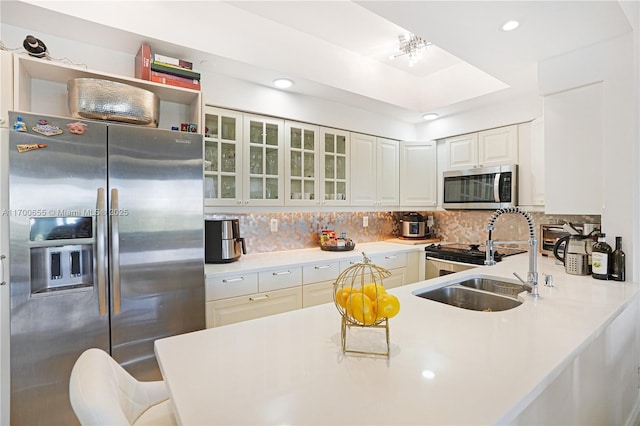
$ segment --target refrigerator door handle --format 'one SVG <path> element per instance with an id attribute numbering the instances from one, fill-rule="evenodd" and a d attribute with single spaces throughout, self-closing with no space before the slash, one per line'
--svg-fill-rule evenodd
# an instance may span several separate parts
<path id="1" fill-rule="evenodd" d="M 113 296 L 113 315 L 119 315 L 121 308 L 121 281 L 120 272 L 119 249 L 119 217 L 118 213 L 119 209 L 118 193 L 118 189 L 114 188 L 111 191 L 111 205 L 110 212 L 115 214 L 110 214 L 111 222 L 111 269 Z"/>
<path id="2" fill-rule="evenodd" d="M 105 255 L 105 247 L 106 241 L 105 236 L 105 232 L 107 224 L 105 212 L 105 188 L 98 188 L 97 192 L 96 215 L 96 230 L 97 234 L 96 241 L 96 260 L 97 278 L 98 294 L 99 312 L 100 316 L 107 316 L 107 293 L 106 278 Z"/>

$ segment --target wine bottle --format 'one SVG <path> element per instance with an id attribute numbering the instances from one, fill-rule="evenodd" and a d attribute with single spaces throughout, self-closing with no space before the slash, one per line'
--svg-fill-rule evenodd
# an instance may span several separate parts
<path id="1" fill-rule="evenodd" d="M 618 281 L 625 281 L 625 254 L 622 250 L 622 237 L 616 237 L 616 241 L 615 248 L 611 256 L 612 261 L 611 272 L 611 279 Z"/>
<path id="2" fill-rule="evenodd" d="M 606 241 L 606 234 L 600 233 L 598 237 L 598 242 L 593 246 L 592 253 L 592 277 L 596 279 L 607 280 L 609 279 L 610 267 L 610 259 L 612 251 L 611 246 Z"/>

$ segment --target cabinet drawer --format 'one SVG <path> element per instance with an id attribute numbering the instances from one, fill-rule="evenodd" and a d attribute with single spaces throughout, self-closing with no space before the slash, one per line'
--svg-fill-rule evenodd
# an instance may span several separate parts
<path id="1" fill-rule="evenodd" d="M 307 265 L 303 267 L 303 284 L 309 284 L 318 282 L 335 280 L 340 273 L 340 262 L 325 262 L 312 265 Z"/>
<path id="2" fill-rule="evenodd" d="M 386 289 L 389 289 L 401 286 L 407 284 L 407 268 L 400 268 L 391 270 L 390 271 L 392 275 L 384 279 L 383 284 Z"/>
<path id="3" fill-rule="evenodd" d="M 303 307 L 307 307 L 327 303 L 334 303 L 333 294 L 334 284 L 333 286 L 334 281 L 326 281 L 302 286 L 302 297 Z"/>
<path id="4" fill-rule="evenodd" d="M 407 263 L 407 253 L 388 253 L 386 254 L 377 254 L 371 256 L 371 262 L 376 265 L 383 268 L 387 269 L 391 269 L 400 268 L 406 267 Z"/>
<path id="5" fill-rule="evenodd" d="M 260 293 L 216 301 L 211 301 L 206 303 L 206 327 L 210 328 L 239 322 L 276 314 L 298 309 L 302 307 L 302 292 L 301 287 L 264 293 Z"/>
<path id="6" fill-rule="evenodd" d="M 249 273 L 247 274 L 239 274 L 220 277 L 206 278 L 205 283 L 205 299 L 206 301 L 223 299 L 255 293 L 258 292 L 258 273 Z"/>
<path id="7" fill-rule="evenodd" d="M 289 268 L 285 268 L 269 271 L 259 272 L 259 291 L 263 292 L 298 286 L 302 285 L 302 267 L 291 267 Z"/>

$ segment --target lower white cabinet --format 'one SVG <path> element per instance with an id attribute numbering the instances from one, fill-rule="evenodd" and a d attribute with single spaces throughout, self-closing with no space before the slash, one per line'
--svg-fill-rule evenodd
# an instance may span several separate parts
<path id="1" fill-rule="evenodd" d="M 426 262 L 425 273 L 425 279 L 437 278 L 443 275 L 459 272 L 477 267 L 473 265 L 463 264 L 435 259 L 431 258 L 427 258 Z"/>
<path id="2" fill-rule="evenodd" d="M 225 299 L 206 302 L 206 327 L 211 328 L 285 312 L 298 309 L 302 306 L 302 288 L 301 290 L 301 286 L 260 293 Z"/>
<path id="3" fill-rule="evenodd" d="M 354 264 L 362 261 L 361 256 L 348 259 L 289 265 L 278 268 L 245 273 L 237 272 L 222 276 L 218 275 L 207 277 L 205 281 L 206 321 L 206 328 L 216 327 L 326 303 L 333 303 L 334 284 L 340 273 Z M 384 279 L 383 284 L 388 289 L 422 280 L 420 265 L 423 261 L 424 253 L 420 251 L 415 252 L 381 253 L 370 256 L 371 263 L 388 270 L 392 275 Z"/>
<path id="4" fill-rule="evenodd" d="M 307 265 L 303 266 L 303 307 L 307 307 L 325 303 L 333 302 L 333 292 L 334 282 L 341 272 L 339 260 L 331 262 L 325 262 Z"/>

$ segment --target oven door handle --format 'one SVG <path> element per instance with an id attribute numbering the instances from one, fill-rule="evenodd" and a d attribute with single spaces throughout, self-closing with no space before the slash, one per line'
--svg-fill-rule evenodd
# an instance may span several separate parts
<path id="1" fill-rule="evenodd" d="M 496 173 L 494 179 L 494 186 L 493 190 L 494 194 L 494 201 L 499 203 L 501 201 L 500 198 L 500 181 L 501 173 Z"/>

